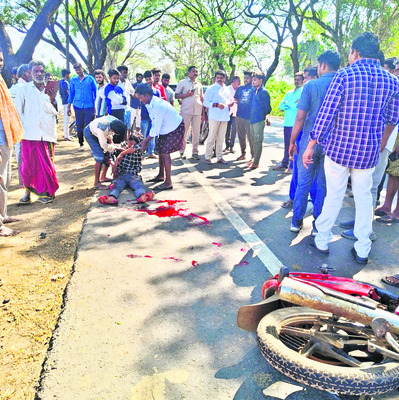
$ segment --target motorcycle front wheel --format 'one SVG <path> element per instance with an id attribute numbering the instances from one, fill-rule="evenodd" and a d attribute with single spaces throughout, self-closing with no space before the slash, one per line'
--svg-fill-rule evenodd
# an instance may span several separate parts
<path id="1" fill-rule="evenodd" d="M 280 372 L 298 382 L 311 387 L 329 391 L 334 393 L 360 396 L 381 394 L 394 390 L 399 387 L 399 362 L 375 353 L 368 352 L 367 341 L 375 339 L 372 328 L 343 319 L 335 319 L 331 314 L 302 307 L 289 307 L 277 310 L 265 316 L 260 322 L 257 329 L 257 340 L 262 354 L 271 365 Z"/>

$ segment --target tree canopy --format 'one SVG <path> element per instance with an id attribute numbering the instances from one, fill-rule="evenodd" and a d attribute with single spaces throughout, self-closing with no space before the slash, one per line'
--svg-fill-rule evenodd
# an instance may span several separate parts
<path id="1" fill-rule="evenodd" d="M 230 77 L 246 68 L 261 68 L 269 79 L 275 72 L 282 59 L 293 73 L 315 62 L 318 53 L 326 49 L 335 49 L 340 53 L 345 64 L 353 37 L 364 31 L 372 31 L 379 36 L 382 49 L 388 57 L 399 53 L 399 0 L 174 0 L 170 2 L 163 0 L 69 0 L 69 5 L 71 62 L 81 61 L 90 73 L 109 64 L 127 62 L 134 57 L 146 57 L 145 52 L 137 52 L 138 45 L 144 43 L 157 48 L 160 54 L 174 63 L 176 78 L 182 78 L 188 65 L 195 64 L 199 69 L 202 80 L 210 81 L 215 69 L 225 69 Z M 6 75 L 13 66 L 30 60 L 37 45 L 41 40 L 51 45 L 65 56 L 66 50 L 65 2 L 61 0 L 3 0 L 0 6 L 0 45 L 5 51 Z M 26 35 L 19 49 L 14 50 L 6 27 L 15 29 Z M 134 32 L 144 32 L 132 39 Z"/>

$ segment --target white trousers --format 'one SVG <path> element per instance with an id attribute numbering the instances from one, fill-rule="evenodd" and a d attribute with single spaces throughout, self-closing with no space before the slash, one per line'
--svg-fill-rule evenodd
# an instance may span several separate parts
<path id="1" fill-rule="evenodd" d="M 198 152 L 201 123 L 201 115 L 185 114 L 181 114 L 185 124 L 185 132 L 183 149 L 180 150 L 180 154 L 183 155 L 185 150 L 188 132 L 190 127 L 192 128 L 192 155 L 197 154 L 198 156 L 199 150 Z"/>
<path id="2" fill-rule="evenodd" d="M 372 186 L 371 192 L 373 199 L 373 207 L 375 208 L 376 206 L 378 187 L 381 181 L 388 163 L 388 157 L 391 153 L 389 150 L 385 149 L 381 153 L 380 151 L 378 164 L 376 165 L 372 178 L 373 181 Z"/>
<path id="3" fill-rule="evenodd" d="M 371 193 L 373 168 L 361 170 L 344 167 L 334 162 L 326 156 L 324 165 L 327 188 L 327 193 L 321 213 L 316 222 L 316 228 L 318 232 L 315 238 L 315 244 L 320 249 L 326 250 L 333 237 L 332 230 L 334 224 L 342 207 L 342 202 L 346 191 L 349 174 L 351 177 L 352 190 L 354 198 L 356 212 L 355 217 L 354 234 L 358 240 L 355 242 L 354 247 L 359 257 L 368 257 L 371 247 L 371 242 L 369 237 L 372 232 L 373 208 L 373 201 Z"/>
<path id="4" fill-rule="evenodd" d="M 67 106 L 66 104 L 62 107 L 64 108 L 63 125 L 64 138 L 66 139 L 69 138 L 69 132 L 70 116 L 67 115 Z"/>
<path id="5" fill-rule="evenodd" d="M 218 160 L 222 158 L 223 152 L 223 148 L 227 126 L 228 121 L 217 121 L 209 118 L 209 133 L 205 143 L 206 148 L 205 151 L 205 159 L 210 160 L 212 156 L 213 148 L 216 140 L 216 155 Z"/>

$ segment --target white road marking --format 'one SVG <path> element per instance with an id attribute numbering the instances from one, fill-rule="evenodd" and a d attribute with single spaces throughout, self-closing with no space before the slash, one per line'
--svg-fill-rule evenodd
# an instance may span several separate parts
<path id="1" fill-rule="evenodd" d="M 183 160 L 185 166 L 194 176 L 197 181 L 204 189 L 230 222 L 246 242 L 253 251 L 254 255 L 258 257 L 270 273 L 273 276 L 279 273 L 279 269 L 283 264 L 275 255 L 257 235 L 234 210 L 221 195 L 195 167 L 189 162 L 189 161 Z"/>

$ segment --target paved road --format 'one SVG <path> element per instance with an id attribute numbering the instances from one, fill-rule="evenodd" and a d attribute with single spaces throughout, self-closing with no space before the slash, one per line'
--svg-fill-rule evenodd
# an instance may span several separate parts
<path id="1" fill-rule="evenodd" d="M 310 253 L 304 243 L 311 230 L 311 217 L 306 218 L 304 230 L 297 236 L 289 232 L 291 213 L 279 206 L 287 197 L 290 177 L 270 169 L 282 156 L 282 123 L 274 120 L 272 128 L 267 128 L 261 167 L 253 172 L 243 169 L 244 163 L 235 162 L 236 155 L 227 155 L 228 165 L 208 165 L 176 160 L 173 167 L 174 191 L 157 194 L 157 200 L 181 200 L 176 205 L 187 217 L 160 217 L 137 210 L 131 193 L 121 195 L 121 205 L 116 208 L 101 206 L 93 200 L 80 240 L 75 268 L 65 295 L 65 307 L 55 332 L 43 371 L 37 399 L 117 400 L 121 399 L 148 400 L 208 399 L 267 400 L 275 398 L 261 392 L 275 382 L 289 381 L 265 362 L 258 351 L 253 334 L 242 331 L 236 327 L 236 311 L 241 305 L 259 301 L 261 285 L 282 263 L 296 270 L 314 271 L 327 260 Z M 327 263 L 343 276 L 352 276 L 378 283 L 381 275 L 397 268 L 398 227 L 375 226 L 378 239 L 373 248 L 370 262 L 365 269 L 356 264 L 349 253 L 352 243 L 340 237 L 338 227 Z M 318 399 L 325 400 L 337 399 L 334 395 L 307 388 L 290 396 L 290 400 Z M 351 217 L 353 200 L 347 197 L 339 221 Z M 146 160 L 143 176 L 146 180 L 155 175 L 156 163 Z M 150 204 L 147 210 L 152 210 L 168 203 Z M 208 226 L 199 216 L 210 220 Z"/>

